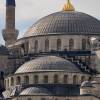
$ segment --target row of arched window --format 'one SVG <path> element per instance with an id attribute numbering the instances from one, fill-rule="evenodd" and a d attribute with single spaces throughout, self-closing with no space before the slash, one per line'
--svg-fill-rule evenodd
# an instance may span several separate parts
<path id="1" fill-rule="evenodd" d="M 74 48 L 75 42 L 74 44 L 74 39 L 70 39 L 69 41 L 69 50 L 73 50 Z M 61 46 L 62 42 L 61 39 L 57 39 L 57 51 L 60 51 L 61 50 Z M 45 41 L 45 51 L 48 52 L 49 50 L 49 40 L 47 38 Z M 86 48 L 86 39 L 82 39 L 82 49 L 85 50 Z M 35 40 L 34 49 L 35 52 L 39 51 L 38 50 L 38 40 Z M 64 48 L 67 49 L 68 49 L 68 48 Z"/>
<path id="2" fill-rule="evenodd" d="M 21 79 L 21 78 L 22 77 L 18 76 L 16 78 L 16 80 L 15 80 L 14 79 L 12 76 L 9 81 L 9 79 L 8 78 L 8 82 L 7 82 L 9 86 L 9 82 L 10 80 L 11 85 L 10 83 L 10 85 L 13 86 L 14 85 L 14 81 L 15 81 L 17 82 L 16 83 L 16 85 L 25 84 L 29 84 L 29 76 L 24 76 L 24 81 L 22 84 Z M 56 73 L 53 77 L 53 82 L 54 84 L 58 84 L 59 82 L 59 77 Z M 33 77 L 33 81 L 35 81 L 32 83 L 37 84 L 39 83 L 39 76 L 38 75 L 34 75 Z M 43 83 L 45 83 L 45 84 L 49 83 L 49 79 L 48 75 L 44 75 L 43 78 Z M 67 84 L 69 80 L 68 79 L 68 75 L 64 75 L 63 78 L 63 82 L 61 83 L 66 84 Z M 73 84 L 78 84 L 78 80 L 79 80 L 77 75 L 74 75 L 72 81 L 73 79 Z M 85 76 L 82 76 L 81 78 L 81 82 L 85 81 L 86 80 Z M 6 83 L 5 82 L 5 84 L 6 84 Z"/>

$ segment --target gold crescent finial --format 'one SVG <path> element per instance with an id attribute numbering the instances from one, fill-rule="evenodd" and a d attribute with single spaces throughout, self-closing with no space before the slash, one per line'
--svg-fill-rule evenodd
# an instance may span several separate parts
<path id="1" fill-rule="evenodd" d="M 73 5 L 71 4 L 70 0 L 67 0 L 67 3 L 64 5 L 63 10 L 64 11 L 75 11 L 75 9 Z"/>

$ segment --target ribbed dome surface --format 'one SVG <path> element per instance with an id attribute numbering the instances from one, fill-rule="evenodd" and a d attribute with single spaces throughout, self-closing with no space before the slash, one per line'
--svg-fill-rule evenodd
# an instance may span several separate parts
<path id="1" fill-rule="evenodd" d="M 24 37 L 36 36 L 43 35 L 59 34 L 76 34 L 74 35 L 81 34 L 100 34 L 100 21 L 93 17 L 87 14 L 79 12 L 73 11 L 65 12 L 67 11 L 60 11 L 62 12 L 57 12 L 49 15 L 41 19 L 31 26 L 27 32 L 25 33 Z"/>
<path id="2" fill-rule="evenodd" d="M 81 85 L 81 87 L 93 87 L 92 83 L 88 81 L 84 81 Z"/>
<path id="3" fill-rule="evenodd" d="M 15 74 L 24 73 L 32 72 L 45 71 L 61 71 L 76 72 L 80 72 L 80 70 L 72 63 L 67 60 L 64 59 L 59 57 L 53 56 L 47 56 L 45 57 L 41 57 L 34 60 L 28 61 L 30 62 L 26 62 L 25 64 L 18 68 L 18 69 L 15 73 Z"/>
<path id="4" fill-rule="evenodd" d="M 26 96 L 30 95 L 28 96 L 33 95 L 51 95 L 51 94 L 48 90 L 44 88 L 39 88 L 41 87 L 37 88 L 39 87 L 32 87 L 28 88 L 24 90 L 19 94 L 22 95 L 26 95 L 24 96 L 28 95 Z"/>

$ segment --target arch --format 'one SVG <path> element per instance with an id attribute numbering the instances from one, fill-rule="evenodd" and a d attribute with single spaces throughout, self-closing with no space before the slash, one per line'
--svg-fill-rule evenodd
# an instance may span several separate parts
<path id="1" fill-rule="evenodd" d="M 86 80 L 84 75 L 83 77 L 82 75 L 81 79 L 81 83 L 85 81 Z"/>
<path id="2" fill-rule="evenodd" d="M 46 98 L 41 98 L 41 100 L 46 100 Z"/>
<path id="3" fill-rule="evenodd" d="M 45 41 L 45 52 L 48 52 L 49 50 L 49 40 L 47 38 Z"/>
<path id="4" fill-rule="evenodd" d="M 82 39 L 82 50 L 85 50 L 86 48 L 86 39 Z"/>
<path id="5" fill-rule="evenodd" d="M 45 75 L 44 78 L 43 82 L 46 83 L 48 83 L 48 75 Z"/>
<path id="6" fill-rule="evenodd" d="M 30 98 L 26 99 L 29 100 L 33 100 Z"/>
<path id="7" fill-rule="evenodd" d="M 35 40 L 34 49 L 35 53 L 37 53 L 38 49 L 38 40 Z"/>
<path id="8" fill-rule="evenodd" d="M 38 75 L 34 75 L 34 82 L 36 85 L 39 81 L 39 79 Z"/>
<path id="9" fill-rule="evenodd" d="M 16 78 L 16 85 L 20 85 L 21 83 L 21 78 L 22 77 L 18 76 Z"/>
<path id="10" fill-rule="evenodd" d="M 59 82 L 59 78 L 57 74 L 55 74 L 54 77 L 54 83 L 58 83 Z"/>
<path id="11" fill-rule="evenodd" d="M 78 84 L 78 77 L 79 76 L 75 75 L 73 77 L 73 84 Z"/>
<path id="12" fill-rule="evenodd" d="M 69 50 L 73 50 L 74 48 L 74 39 L 70 39 L 69 42 Z"/>
<path id="13" fill-rule="evenodd" d="M 57 39 L 57 51 L 60 51 L 61 49 L 61 39 Z"/>
<path id="14" fill-rule="evenodd" d="M 7 83 L 8 83 L 7 87 L 8 86 L 9 87 L 9 78 Z"/>
<path id="15" fill-rule="evenodd" d="M 25 53 L 28 53 L 29 51 L 29 42 L 27 40 L 25 43 Z"/>
<path id="16" fill-rule="evenodd" d="M 15 78 L 11 77 L 11 86 L 14 86 L 14 79 Z"/>
<path id="17" fill-rule="evenodd" d="M 7 87 L 7 83 L 5 79 L 4 82 L 5 87 Z"/>
<path id="18" fill-rule="evenodd" d="M 63 83 L 68 83 L 68 75 L 64 75 L 63 79 Z"/>
<path id="19" fill-rule="evenodd" d="M 29 84 L 29 76 L 24 76 L 24 82 L 25 84 Z"/>

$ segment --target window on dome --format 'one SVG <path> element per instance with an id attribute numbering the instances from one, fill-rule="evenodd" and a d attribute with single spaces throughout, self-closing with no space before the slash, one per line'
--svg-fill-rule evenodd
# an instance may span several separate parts
<path id="1" fill-rule="evenodd" d="M 39 80 L 39 79 L 38 75 L 35 75 L 34 78 L 34 83 L 37 84 Z"/>
<path id="2" fill-rule="evenodd" d="M 73 78 L 73 84 L 78 84 L 78 79 L 77 75 L 74 75 Z"/>
<path id="3" fill-rule="evenodd" d="M 16 85 L 20 85 L 21 83 L 21 79 L 19 75 L 16 79 Z"/>
<path id="4" fill-rule="evenodd" d="M 73 50 L 74 48 L 74 41 L 75 40 L 71 39 L 69 41 L 69 50 Z"/>
<path id="5" fill-rule="evenodd" d="M 9 86 L 9 78 L 8 80 L 8 88 Z"/>
<path id="6" fill-rule="evenodd" d="M 11 86 L 15 85 L 14 84 L 14 79 L 15 78 L 11 77 Z"/>
<path id="7" fill-rule="evenodd" d="M 47 38 L 45 41 L 45 51 L 48 52 L 49 50 L 49 40 Z"/>
<path id="8" fill-rule="evenodd" d="M 82 76 L 81 79 L 81 83 L 85 81 L 85 76 Z"/>
<path id="9" fill-rule="evenodd" d="M 86 40 L 84 39 L 82 39 L 82 50 L 85 50 L 86 48 Z"/>
<path id="10" fill-rule="evenodd" d="M 68 83 L 68 75 L 64 75 L 63 80 L 64 83 Z"/>
<path id="11" fill-rule="evenodd" d="M 29 76 L 24 76 L 24 82 L 25 84 L 29 84 Z"/>
<path id="12" fill-rule="evenodd" d="M 54 83 L 58 83 L 59 81 L 58 75 L 55 74 L 54 77 Z"/>
<path id="13" fill-rule="evenodd" d="M 35 41 L 34 50 L 36 54 L 38 50 L 38 40 Z"/>
<path id="14" fill-rule="evenodd" d="M 60 51 L 61 49 L 61 39 L 57 39 L 57 51 Z"/>
<path id="15" fill-rule="evenodd" d="M 44 81 L 43 79 L 44 83 L 48 83 L 48 76 L 46 74 L 44 77 Z"/>
<path id="16" fill-rule="evenodd" d="M 47 100 L 45 98 L 41 98 L 41 100 Z"/>
<path id="17" fill-rule="evenodd" d="M 29 44 L 28 40 L 25 44 L 25 53 L 28 53 L 29 51 Z"/>
<path id="18" fill-rule="evenodd" d="M 33 100 L 30 98 L 26 99 L 29 100 Z"/>
<path id="19" fill-rule="evenodd" d="M 4 81 L 5 87 L 7 87 L 7 85 L 5 84 L 7 84 L 5 79 Z"/>

